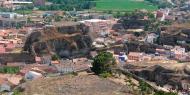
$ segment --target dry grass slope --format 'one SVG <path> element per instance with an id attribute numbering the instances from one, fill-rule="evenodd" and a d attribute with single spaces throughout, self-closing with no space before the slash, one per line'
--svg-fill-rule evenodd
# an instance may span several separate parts
<path id="1" fill-rule="evenodd" d="M 29 82 L 26 84 L 26 88 L 24 93 L 21 95 L 131 95 L 126 87 L 120 84 L 115 83 L 107 79 L 99 78 L 98 76 L 92 75 L 85 75 L 79 76 L 67 75 L 65 76 L 64 76 L 52 78 L 41 79 Z"/>

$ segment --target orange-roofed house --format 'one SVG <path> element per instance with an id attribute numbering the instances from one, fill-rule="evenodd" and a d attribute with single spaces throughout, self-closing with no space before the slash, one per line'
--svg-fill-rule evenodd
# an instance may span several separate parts
<path id="1" fill-rule="evenodd" d="M 128 59 L 131 60 L 137 61 L 141 61 L 143 56 L 143 53 L 137 52 L 130 52 L 128 55 Z"/>
<path id="2" fill-rule="evenodd" d="M 148 20 L 149 19 L 148 16 L 144 16 L 144 20 Z"/>
<path id="3" fill-rule="evenodd" d="M 163 17 L 164 13 L 160 11 L 157 11 L 156 16 L 158 18 L 159 18 Z"/>
<path id="4" fill-rule="evenodd" d="M 36 55 L 35 59 L 36 63 L 42 63 L 41 57 L 37 57 Z"/>
<path id="5" fill-rule="evenodd" d="M 5 49 L 4 45 L 0 45 L 0 54 L 5 53 L 6 53 L 6 49 Z"/>
<path id="6" fill-rule="evenodd" d="M 56 60 L 57 61 L 51 61 L 51 64 L 60 64 L 60 62 Z"/>
<path id="7" fill-rule="evenodd" d="M 185 48 L 183 48 L 179 46 L 176 46 L 170 51 L 174 53 L 174 55 L 175 59 L 180 60 L 185 58 L 186 56 Z"/>
<path id="8" fill-rule="evenodd" d="M 5 48 L 6 50 L 6 52 L 8 52 L 12 51 L 15 47 L 16 46 L 12 43 L 7 43 Z"/>
<path id="9" fill-rule="evenodd" d="M 8 36 L 8 34 L 4 32 L 0 32 L 0 36 L 4 37 Z"/>
<path id="10" fill-rule="evenodd" d="M 144 55 L 143 57 L 143 61 L 151 61 L 153 57 L 152 55 Z"/>

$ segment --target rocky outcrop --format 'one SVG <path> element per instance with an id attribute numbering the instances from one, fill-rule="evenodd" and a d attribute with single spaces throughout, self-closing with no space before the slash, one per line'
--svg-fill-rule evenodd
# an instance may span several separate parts
<path id="1" fill-rule="evenodd" d="M 146 43 L 140 42 L 130 42 L 126 43 L 126 44 L 128 48 L 128 51 L 131 52 L 140 52 L 151 53 L 155 53 L 156 52 L 156 48 L 163 48 L 163 47 L 158 45 Z"/>
<path id="2" fill-rule="evenodd" d="M 88 27 L 85 26 L 81 24 L 75 24 L 71 25 L 64 26 L 48 27 L 44 27 L 44 29 L 40 31 L 37 32 L 33 32 L 28 38 L 25 45 L 24 49 L 25 51 L 34 52 L 38 55 L 50 53 L 55 53 L 61 56 L 62 57 L 66 57 L 66 58 L 78 56 L 87 54 L 91 47 L 91 39 L 88 35 Z"/>
<path id="3" fill-rule="evenodd" d="M 190 75 L 190 65 L 187 65 L 186 67 L 185 65 L 184 72 Z"/>
<path id="4" fill-rule="evenodd" d="M 164 33 L 161 33 L 161 34 L 158 40 L 160 42 L 157 44 L 166 45 L 173 45 L 171 46 L 179 45 L 185 48 L 186 48 L 187 51 L 190 51 L 190 45 L 189 47 L 190 39 L 190 31 L 189 33 L 190 29 L 177 29 L 175 30 L 165 30 L 168 32 Z M 186 43 L 181 43 L 179 42 L 183 42 L 182 41 Z"/>
<path id="5" fill-rule="evenodd" d="M 155 82 L 157 85 L 162 86 L 167 85 L 171 85 L 172 87 L 181 90 L 179 89 L 183 89 L 182 86 L 182 85 L 184 81 L 184 80 L 188 83 L 190 83 L 190 65 L 188 65 L 181 67 L 180 65 L 180 67 L 170 68 L 166 68 L 162 66 L 158 65 L 150 66 L 138 66 L 128 65 L 124 67 L 126 68 L 124 69 L 127 69 L 132 73 L 140 77 L 145 79 L 146 80 L 153 82 Z M 180 68 L 180 70 L 178 69 Z"/>

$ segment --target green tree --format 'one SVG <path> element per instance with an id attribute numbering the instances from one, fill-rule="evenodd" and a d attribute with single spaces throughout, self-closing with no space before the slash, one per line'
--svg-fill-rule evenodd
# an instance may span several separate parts
<path id="1" fill-rule="evenodd" d="M 156 91 L 154 95 L 178 95 L 176 93 L 170 92 L 157 91 L 157 93 Z"/>
<path id="2" fill-rule="evenodd" d="M 16 29 L 18 29 L 22 27 L 23 26 L 19 23 L 16 24 Z"/>
<path id="3" fill-rule="evenodd" d="M 106 13 L 111 14 L 112 14 L 112 10 L 110 10 Z"/>
<path id="4" fill-rule="evenodd" d="M 139 84 L 139 88 L 140 88 L 142 92 L 146 92 L 149 88 L 149 85 L 143 81 L 140 81 Z"/>
<path id="5" fill-rule="evenodd" d="M 141 91 L 142 95 L 147 95 L 148 93 L 148 95 L 152 93 L 152 89 L 150 88 L 150 84 L 149 86 L 146 82 L 142 81 L 139 81 L 139 87 Z"/>
<path id="6" fill-rule="evenodd" d="M 32 22 L 30 17 L 27 18 L 27 23 L 31 23 Z"/>
<path id="7" fill-rule="evenodd" d="M 121 12 L 119 11 L 117 11 L 117 13 L 115 15 L 116 18 L 118 18 L 122 16 Z"/>
<path id="8" fill-rule="evenodd" d="M 57 22 L 61 21 L 62 17 L 60 16 L 55 16 L 54 18 L 55 22 Z"/>
<path id="9" fill-rule="evenodd" d="M 59 59 L 59 56 L 55 54 L 56 55 L 52 55 L 51 59 L 54 61 Z"/>
<path id="10" fill-rule="evenodd" d="M 102 52 L 98 54 L 93 60 L 94 61 L 92 65 L 93 65 L 92 70 L 93 71 L 97 74 L 99 75 L 105 73 L 110 73 L 111 75 L 111 68 L 114 67 L 114 66 L 116 63 L 114 58 L 112 54 L 113 53 L 106 52 Z"/>
<path id="11" fill-rule="evenodd" d="M 13 95 L 22 95 L 20 94 L 22 93 L 17 90 L 16 89 L 13 93 Z"/>

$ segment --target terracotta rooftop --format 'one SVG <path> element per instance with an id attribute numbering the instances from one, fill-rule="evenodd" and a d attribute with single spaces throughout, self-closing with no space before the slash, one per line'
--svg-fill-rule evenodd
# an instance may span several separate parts
<path id="1" fill-rule="evenodd" d="M 59 64 L 61 62 L 57 61 L 51 61 L 52 64 Z"/>
<path id="2" fill-rule="evenodd" d="M 38 62 L 42 61 L 41 60 L 41 58 L 39 57 L 35 57 L 35 61 Z"/>
<path id="3" fill-rule="evenodd" d="M 6 51 L 4 46 L 0 45 L 0 53 L 5 53 Z"/>
<path id="4" fill-rule="evenodd" d="M 142 56 L 143 54 L 144 53 L 136 52 L 131 52 L 127 55 L 130 56 Z"/>

